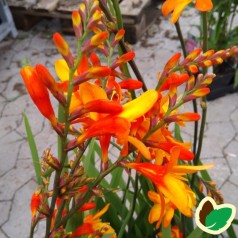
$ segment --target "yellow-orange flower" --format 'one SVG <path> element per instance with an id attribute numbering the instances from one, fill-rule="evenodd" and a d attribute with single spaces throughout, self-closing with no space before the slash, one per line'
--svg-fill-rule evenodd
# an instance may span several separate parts
<path id="1" fill-rule="evenodd" d="M 111 227 L 109 223 L 102 222 L 102 221 L 100 218 L 108 209 L 110 205 L 111 204 L 107 204 L 103 209 L 94 214 L 95 215 L 90 214 L 85 217 L 82 225 L 75 230 L 71 237 L 73 238 L 74 237 L 85 235 L 94 235 L 96 234 L 101 237 L 102 235 L 107 234 L 112 234 L 112 237 L 116 237 L 114 236 L 115 232 L 114 229 Z"/>
<path id="2" fill-rule="evenodd" d="M 192 2 L 194 1 L 192 0 L 166 0 L 164 4 L 162 6 L 162 13 L 166 18 L 171 12 L 172 14 L 172 16 L 170 20 L 173 23 L 177 22 L 177 21 L 185 7 Z M 209 11 L 212 9 L 213 5 L 211 0 L 196 0 L 195 7 L 197 10 L 202 11 Z"/>
<path id="3" fill-rule="evenodd" d="M 171 155 L 170 161 L 164 165 L 158 165 L 150 163 L 128 163 L 127 165 L 128 167 L 136 170 L 151 180 L 155 185 L 160 192 L 167 198 L 186 216 L 193 216 L 192 210 L 196 204 L 196 198 L 195 194 L 188 185 L 183 181 L 187 181 L 183 176 L 187 174 L 194 173 L 198 171 L 207 169 L 212 167 L 213 165 L 194 166 L 184 165 L 177 165 L 177 161 L 180 153 L 180 148 L 176 146 L 172 148 L 170 153 Z"/>
<path id="4" fill-rule="evenodd" d="M 167 228 L 171 222 L 172 219 L 174 215 L 174 211 L 176 208 L 170 201 L 169 199 L 165 198 L 163 202 L 161 200 L 160 195 L 153 191 L 149 191 L 148 194 L 149 199 L 153 202 L 155 203 L 151 209 L 149 215 L 148 219 L 150 224 L 157 222 L 156 227 L 156 229 L 158 229 L 161 223 L 161 222 L 163 218 L 163 227 Z"/>

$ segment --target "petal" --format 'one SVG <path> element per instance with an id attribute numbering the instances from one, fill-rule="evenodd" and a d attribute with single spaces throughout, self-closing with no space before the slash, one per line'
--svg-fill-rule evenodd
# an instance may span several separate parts
<path id="1" fill-rule="evenodd" d="M 164 68 L 164 71 L 168 71 L 178 64 L 179 60 L 181 56 L 181 53 L 177 53 L 173 55 L 167 62 Z"/>
<path id="2" fill-rule="evenodd" d="M 58 50 L 62 55 L 63 56 L 67 56 L 69 52 L 69 47 L 67 43 L 63 37 L 57 32 L 55 34 L 54 32 L 53 39 L 53 40 Z"/>
<path id="3" fill-rule="evenodd" d="M 151 224 L 159 220 L 161 215 L 161 205 L 159 204 L 155 204 L 151 209 L 149 213 L 148 220 L 150 224 Z"/>
<path id="4" fill-rule="evenodd" d="M 89 127 L 87 131 L 77 138 L 77 144 L 80 144 L 85 140 L 93 137 L 105 135 L 110 135 L 114 136 L 118 139 L 118 143 L 120 144 L 124 144 L 127 140 L 127 139 L 129 132 L 130 124 L 126 119 L 117 117 L 112 117 L 108 118 L 102 119 L 94 123 Z"/>
<path id="5" fill-rule="evenodd" d="M 170 170 L 173 172 L 179 174 L 179 173 L 182 174 L 188 174 L 198 172 L 196 171 L 206 170 L 215 166 L 212 164 L 205 164 L 207 165 L 195 166 L 182 165 L 172 166 L 174 167 Z"/>
<path id="6" fill-rule="evenodd" d="M 126 89 L 131 90 L 140 89 L 143 85 L 143 83 L 137 80 L 131 79 L 127 79 L 125 80 L 124 80 L 118 83 L 122 89 Z"/>
<path id="7" fill-rule="evenodd" d="M 194 0 L 177 0 L 178 3 L 177 3 L 175 8 L 172 14 L 172 16 L 170 20 L 173 23 L 177 22 L 177 21 L 185 7 Z"/>
<path id="8" fill-rule="evenodd" d="M 20 72 L 22 77 L 29 94 L 31 97 L 33 101 L 43 116 L 44 116 L 49 120 L 50 120 L 52 124 L 56 125 L 57 121 L 57 120 L 54 113 L 53 107 L 52 107 L 48 91 L 47 91 L 46 87 L 40 79 L 37 74 L 36 70 L 29 66 L 25 66 Z"/>
<path id="9" fill-rule="evenodd" d="M 93 217 L 93 219 L 97 219 L 101 217 L 104 213 L 106 213 L 110 206 L 110 203 L 109 203 L 105 205 L 104 208 L 97 212 Z"/>
<path id="10" fill-rule="evenodd" d="M 131 122 L 138 118 L 142 116 L 150 110 L 158 99 L 158 92 L 154 90 L 148 90 L 137 98 L 123 105 L 123 111 L 117 115 L 120 117 L 125 118 Z"/>
<path id="11" fill-rule="evenodd" d="M 186 6 L 193 1 L 191 0 L 166 0 L 162 7 L 162 13 L 166 18 L 173 10 L 172 16 L 170 20 L 173 23 L 175 23 L 178 19 L 179 18 L 181 13 Z"/>
<path id="12" fill-rule="evenodd" d="M 209 11 L 213 8 L 213 4 L 211 0 L 197 0 L 195 5 L 195 9 L 196 8 L 200 11 Z"/>
<path id="13" fill-rule="evenodd" d="M 158 189 L 182 212 L 185 216 L 189 216 L 189 217 L 193 215 L 192 210 L 194 207 L 196 203 L 196 197 L 192 190 L 191 191 L 190 187 L 180 180 L 168 174 L 166 174 L 163 179 L 163 184 L 159 185 L 158 184 Z"/>
<path id="14" fill-rule="evenodd" d="M 68 81 L 69 79 L 69 68 L 65 60 L 63 59 L 59 59 L 55 61 L 55 70 L 57 75 L 61 81 Z"/>
<path id="15" fill-rule="evenodd" d="M 154 203 L 161 203 L 161 200 L 159 194 L 153 191 L 148 191 L 148 196 L 150 200 Z"/>
<path id="16" fill-rule="evenodd" d="M 163 224 L 164 228 L 167 228 L 169 226 L 174 215 L 174 210 L 171 206 L 166 212 L 164 216 Z"/>
<path id="17" fill-rule="evenodd" d="M 89 64 L 87 55 L 83 55 L 78 66 L 77 70 L 78 74 L 82 74 L 83 73 L 89 69 Z"/>
<path id="18" fill-rule="evenodd" d="M 128 142 L 129 142 L 136 147 L 145 158 L 150 160 L 151 159 L 151 155 L 149 149 L 145 146 L 143 142 L 142 142 L 136 138 L 131 136 L 128 136 Z"/>
<path id="19" fill-rule="evenodd" d="M 103 99 L 106 100 L 107 98 L 106 92 L 100 87 L 94 84 L 89 82 L 85 82 L 85 83 L 80 84 L 79 91 L 80 97 L 84 105 L 88 103 L 89 102 L 99 99 Z M 98 113 L 92 113 L 94 112 L 90 113 L 90 118 L 97 121 L 100 117 L 99 117 Z"/>
<path id="20" fill-rule="evenodd" d="M 84 223 L 73 232 L 72 237 L 76 237 L 86 235 L 92 234 L 94 233 L 93 226 L 92 224 L 88 223 Z"/>

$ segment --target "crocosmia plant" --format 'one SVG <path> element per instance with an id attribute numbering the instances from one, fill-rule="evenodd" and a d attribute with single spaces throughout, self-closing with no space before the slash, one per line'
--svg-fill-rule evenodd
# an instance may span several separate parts
<path id="1" fill-rule="evenodd" d="M 42 64 L 22 68 L 20 73 L 30 97 L 42 116 L 46 118 L 52 126 L 58 146 L 58 154 L 53 154 L 48 147 L 42 154 L 41 161 L 37 160 L 34 141 L 26 114 L 24 117 L 39 185 L 33 193 L 30 206 L 32 214 L 30 237 L 34 237 L 34 229 L 40 221 L 45 222 L 45 237 L 55 238 L 88 237 L 177 237 L 202 237 L 200 232 L 193 223 L 194 212 L 200 200 L 208 195 L 214 198 L 218 204 L 223 202 L 221 195 L 211 180 L 207 170 L 214 166 L 210 164 L 202 164 L 199 158 L 203 136 L 191 142 L 184 142 L 180 133 L 180 127 L 184 127 L 189 123 L 195 123 L 201 119 L 200 136 L 204 129 L 206 104 L 205 97 L 210 91 L 209 86 L 215 77 L 214 73 L 206 73 L 206 68 L 221 63 L 225 59 L 238 53 L 238 46 L 218 51 L 206 50 L 206 40 L 203 46 L 182 57 L 180 52 L 170 57 L 164 67 L 155 79 L 157 86 L 153 89 L 148 89 L 133 60 L 137 55 L 122 41 L 125 33 L 122 27 L 119 7 L 117 1 L 86 0 L 72 14 L 72 24 L 77 44 L 77 55 L 73 54 L 70 46 L 59 32 L 53 35 L 53 41 L 59 53 L 59 58 L 54 62 L 57 78 Z M 172 22 L 177 22 L 182 10 L 192 1 L 173 1 L 167 0 L 161 8 L 166 17 L 172 12 Z M 201 115 L 194 111 L 185 112 L 180 110 L 184 104 L 194 102 L 201 98 L 203 111 Z M 195 7 L 204 14 L 212 8 L 212 1 L 195 1 Z"/>

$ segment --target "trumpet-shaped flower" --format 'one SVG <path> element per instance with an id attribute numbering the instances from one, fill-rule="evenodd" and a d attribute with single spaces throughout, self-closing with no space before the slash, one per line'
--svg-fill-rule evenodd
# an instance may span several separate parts
<path id="1" fill-rule="evenodd" d="M 163 219 L 163 227 L 167 228 L 171 222 L 172 219 L 174 215 L 174 211 L 176 208 L 170 201 L 170 200 L 166 198 L 161 201 L 161 196 L 155 192 L 153 191 L 149 191 L 148 194 L 149 199 L 153 202 L 155 203 L 151 209 L 149 215 L 148 219 L 150 224 L 157 222 L 156 227 L 158 229 L 161 223 L 162 219 Z"/>
<path id="2" fill-rule="evenodd" d="M 100 237 L 103 235 L 112 234 L 112 237 L 115 232 L 113 228 L 111 227 L 109 223 L 102 222 L 101 218 L 100 218 L 108 209 L 110 205 L 111 204 L 107 204 L 103 209 L 94 214 L 95 215 L 90 214 L 85 217 L 82 225 L 75 230 L 71 237 L 75 237 L 85 235 L 94 235 L 98 237 Z"/>
<path id="3" fill-rule="evenodd" d="M 52 124 L 54 127 L 57 123 L 57 120 L 54 113 L 49 96 L 49 94 L 46 88 L 46 87 L 38 76 L 35 68 L 29 67 L 31 66 L 27 66 L 20 70 L 20 72 L 22 77 L 28 91 L 28 92 L 32 99 L 35 104 L 43 116 L 45 116 Z"/>
<path id="4" fill-rule="evenodd" d="M 162 14 L 166 17 L 172 12 L 173 12 L 170 21 L 173 23 L 177 22 L 177 21 L 185 7 L 189 4 L 193 2 L 193 0 L 166 0 L 163 5 L 162 8 Z M 196 0 L 195 7 L 197 10 L 202 11 L 210 11 L 212 8 L 213 7 L 212 0 Z"/>
<path id="5" fill-rule="evenodd" d="M 196 204 L 196 198 L 195 194 L 188 185 L 183 181 L 187 181 L 183 176 L 187 174 L 194 173 L 198 171 L 207 169 L 212 167 L 213 165 L 194 166 L 184 165 L 177 165 L 177 161 L 180 153 L 180 148 L 176 146 L 171 149 L 171 156 L 170 160 L 167 164 L 163 165 L 157 165 L 150 163 L 128 163 L 127 166 L 128 167 L 136 170 L 151 180 L 155 185 L 158 190 L 163 194 L 165 198 L 167 198 L 186 216 L 193 216 L 192 210 Z"/>

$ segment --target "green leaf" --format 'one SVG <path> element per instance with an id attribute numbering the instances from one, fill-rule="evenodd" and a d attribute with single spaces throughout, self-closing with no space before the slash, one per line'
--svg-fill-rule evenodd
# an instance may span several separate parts
<path id="1" fill-rule="evenodd" d="M 68 221 L 66 227 L 66 231 L 69 232 L 74 232 L 76 229 L 77 228 L 82 224 L 83 224 L 83 219 L 84 215 L 83 217 L 84 213 L 82 212 L 76 212 Z"/>
<path id="2" fill-rule="evenodd" d="M 234 83 L 233 87 L 236 88 L 238 85 L 238 69 L 236 69 L 234 79 Z"/>
<path id="3" fill-rule="evenodd" d="M 42 183 L 41 172 L 40 160 L 39 157 L 38 152 L 32 131 L 30 126 L 29 121 L 25 113 L 23 113 L 23 117 L 26 131 L 28 142 L 30 149 L 32 157 L 34 167 L 36 175 L 36 178 L 39 185 L 43 184 Z"/>
<path id="4" fill-rule="evenodd" d="M 64 110 L 63 106 L 59 104 L 58 111 L 58 118 L 59 122 L 64 123 L 65 121 L 65 117 Z M 58 136 L 58 159 L 60 159 L 62 154 L 62 141 L 60 136 Z M 66 156 L 65 164 L 69 163 L 68 162 L 68 156 Z M 64 172 L 68 172 L 68 169 L 66 168 L 63 169 Z"/>
<path id="5" fill-rule="evenodd" d="M 187 238 L 201 238 L 204 232 L 198 227 L 196 227 L 189 235 Z"/>
<path id="6" fill-rule="evenodd" d="M 216 209 L 210 212 L 207 216 L 205 220 L 205 224 L 207 228 L 211 230 L 215 230 L 215 231 L 220 229 L 224 227 L 227 223 L 232 214 L 232 209 L 227 207 L 223 207 L 223 208 Z"/>
<path id="7" fill-rule="evenodd" d="M 183 140 L 181 134 L 180 126 L 176 124 L 175 125 L 175 133 L 174 131 L 175 135 L 175 138 L 180 141 L 183 142 Z"/>
<path id="8" fill-rule="evenodd" d="M 232 225 L 227 229 L 227 235 L 228 233 L 229 237 L 236 237 L 236 234 Z"/>
<path id="9" fill-rule="evenodd" d="M 171 225 L 170 225 L 166 228 L 165 229 L 162 225 L 162 237 L 165 238 L 170 238 L 171 236 Z"/>
<path id="10" fill-rule="evenodd" d="M 238 219 L 234 219 L 232 222 L 233 224 L 238 225 Z"/>

